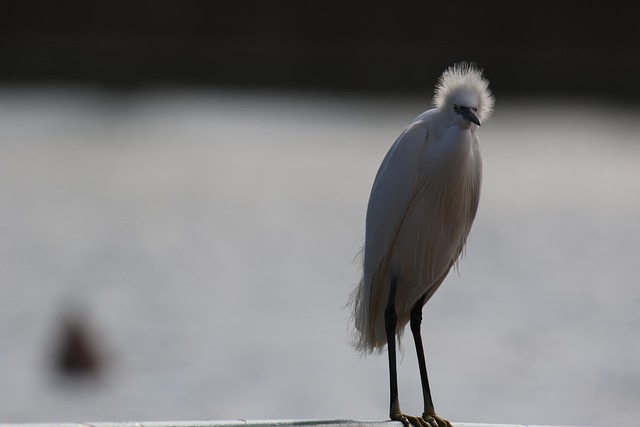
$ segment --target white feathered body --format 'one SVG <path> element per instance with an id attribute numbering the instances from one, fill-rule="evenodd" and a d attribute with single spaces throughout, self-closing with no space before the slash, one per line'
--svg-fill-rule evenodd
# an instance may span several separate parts
<path id="1" fill-rule="evenodd" d="M 434 108 L 418 116 L 390 148 L 377 173 L 370 196 L 367 212 L 362 279 L 352 294 L 351 302 L 356 330 L 353 345 L 364 354 L 382 348 L 387 342 L 385 330 L 385 313 L 392 279 L 396 280 L 395 310 L 397 315 L 396 334 L 400 335 L 409 320 L 411 309 L 424 296 L 424 304 L 432 296 L 461 255 L 477 211 L 481 188 L 482 164 L 476 130 L 493 112 L 494 100 L 481 71 L 467 63 L 460 63 L 446 69 L 440 78 L 434 94 Z"/>
<path id="2" fill-rule="evenodd" d="M 400 334 L 408 322 L 413 305 L 426 293 L 425 303 L 437 289 L 462 252 L 478 207 L 481 184 L 482 166 L 478 140 L 475 134 L 476 126 L 463 126 L 448 119 L 448 113 L 436 107 L 418 116 L 392 146 L 381 164 L 373 185 L 367 211 L 363 269 L 363 276 L 352 297 L 356 330 L 354 346 L 365 353 L 382 348 L 387 342 L 384 324 L 384 316 L 392 277 L 397 278 L 396 310 L 398 318 L 396 332 Z"/>

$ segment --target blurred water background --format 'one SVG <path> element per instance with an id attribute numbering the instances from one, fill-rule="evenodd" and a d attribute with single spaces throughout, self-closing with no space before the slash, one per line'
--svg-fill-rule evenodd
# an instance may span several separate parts
<path id="1" fill-rule="evenodd" d="M 626 0 L 611 3 L 543 0 L 509 5 L 498 2 L 346 2 L 154 0 L 37 2 L 5 0 L 0 15 L 0 416 L 0 422 L 108 421 L 318 418 L 386 419 L 388 412 L 387 356 L 360 358 L 349 346 L 349 310 L 344 307 L 360 273 L 356 258 L 363 239 L 366 206 L 373 178 L 386 151 L 407 124 L 430 105 L 433 86 L 445 67 L 464 59 L 483 67 L 497 100 L 495 116 L 480 129 L 485 174 L 479 211 L 463 261 L 425 308 L 423 329 L 431 384 L 438 413 L 453 421 L 563 425 L 637 426 L 640 415 L 640 151 L 640 82 L 633 73 L 640 67 L 640 3 Z M 412 341 L 407 336 L 399 381 L 402 408 L 413 415 L 421 411 L 420 381 Z"/>
<path id="2" fill-rule="evenodd" d="M 430 104 L 429 97 L 343 96 L 291 91 L 171 90 L 118 93 L 69 87 L 4 88 L 0 89 L 0 256 L 0 420 L 10 422 L 303 418 L 386 419 L 388 395 L 386 355 L 361 359 L 349 346 L 347 298 L 360 273 L 354 258 L 362 244 L 366 203 L 375 172 L 385 152 L 406 124 Z M 597 102 L 499 99 L 494 117 L 480 129 L 485 171 L 481 204 L 464 260 L 425 308 L 424 337 L 437 411 L 454 421 L 481 422 L 633 426 L 640 415 L 640 288 L 637 283 L 640 272 L 640 147 L 637 134 L 640 108 Z M 64 314 L 76 310 L 105 362 L 98 378 L 64 379 L 53 367 Z M 417 414 L 421 409 L 419 375 L 409 336 L 399 374 L 403 410 Z"/>

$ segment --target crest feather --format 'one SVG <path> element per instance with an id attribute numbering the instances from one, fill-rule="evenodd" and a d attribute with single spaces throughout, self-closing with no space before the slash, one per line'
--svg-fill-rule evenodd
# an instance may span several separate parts
<path id="1" fill-rule="evenodd" d="M 453 65 L 446 69 L 439 79 L 435 90 L 433 102 L 437 108 L 441 108 L 446 105 L 451 101 L 451 96 L 462 91 L 473 91 L 477 94 L 479 102 L 477 114 L 481 122 L 487 120 L 493 112 L 494 102 L 494 98 L 488 87 L 489 83 L 483 76 L 482 69 L 477 68 L 474 63 L 461 62 Z"/>

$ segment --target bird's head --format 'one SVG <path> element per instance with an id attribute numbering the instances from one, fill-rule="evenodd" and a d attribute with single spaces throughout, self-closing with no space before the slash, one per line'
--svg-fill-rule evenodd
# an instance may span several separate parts
<path id="1" fill-rule="evenodd" d="M 479 126 L 491 116 L 494 104 L 494 99 L 488 87 L 488 82 L 482 75 L 482 71 L 471 64 L 462 62 L 449 67 L 439 78 L 434 97 L 434 105 L 443 112 L 455 122 L 467 128 L 473 123 Z"/>

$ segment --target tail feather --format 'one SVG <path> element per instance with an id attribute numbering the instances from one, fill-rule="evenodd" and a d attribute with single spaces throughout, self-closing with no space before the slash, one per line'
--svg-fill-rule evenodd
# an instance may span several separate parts
<path id="1" fill-rule="evenodd" d="M 349 305 L 351 309 L 351 316 L 353 324 L 355 328 L 352 332 L 352 337 L 351 344 L 355 350 L 365 355 L 371 353 L 373 350 L 373 346 L 368 338 L 367 327 L 367 304 L 364 300 L 364 283 L 362 278 L 351 294 L 350 297 Z"/>
<path id="2" fill-rule="evenodd" d="M 370 324 L 371 315 L 369 314 L 370 306 L 369 296 L 365 295 L 366 292 L 364 284 L 364 279 L 361 279 L 355 289 L 351 292 L 348 306 L 351 308 L 351 314 L 352 322 L 355 327 L 352 333 L 351 344 L 355 350 L 363 356 L 381 353 L 385 346 L 386 342 L 380 343 L 376 341 L 374 325 Z"/>

